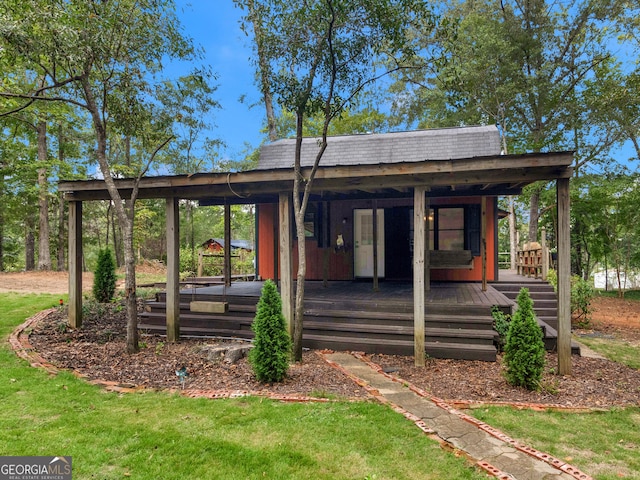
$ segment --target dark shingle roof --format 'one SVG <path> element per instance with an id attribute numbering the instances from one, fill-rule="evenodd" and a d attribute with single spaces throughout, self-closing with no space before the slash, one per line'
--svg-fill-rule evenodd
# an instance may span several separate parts
<path id="1" fill-rule="evenodd" d="M 322 166 L 351 165 L 361 165 L 387 163 L 414 162 L 428 160 L 448 160 L 499 155 L 501 150 L 499 134 L 497 126 L 484 126 L 462 127 L 390 133 L 349 135 L 328 137 L 327 148 L 321 160 Z M 258 169 L 292 168 L 294 163 L 295 139 L 283 139 L 261 146 Z M 302 149 L 302 166 L 311 166 L 318 150 L 318 138 L 304 138 Z"/>

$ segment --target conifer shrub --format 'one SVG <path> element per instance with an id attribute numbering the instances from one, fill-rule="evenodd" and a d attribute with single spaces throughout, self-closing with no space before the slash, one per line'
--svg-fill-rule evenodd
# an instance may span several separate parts
<path id="1" fill-rule="evenodd" d="M 115 262 L 112 254 L 109 249 L 99 250 L 97 265 L 94 275 L 93 290 L 93 294 L 96 301 L 102 303 L 109 303 L 113 298 L 115 293 L 116 279 L 116 271 Z"/>
<path id="2" fill-rule="evenodd" d="M 503 352 L 511 320 L 511 314 L 507 314 L 502 311 L 497 305 L 494 305 L 491 311 L 493 319 L 493 326 L 494 330 L 498 333 L 498 338 L 495 342 L 496 347 L 498 352 Z"/>
<path id="3" fill-rule="evenodd" d="M 286 328 L 281 299 L 274 282 L 268 279 L 263 286 L 260 299 L 257 306 L 256 316 L 251 327 L 255 334 L 254 345 L 249 354 L 249 360 L 257 379 L 263 382 L 279 382 L 283 380 L 288 369 L 291 352 L 291 340 Z"/>
<path id="4" fill-rule="evenodd" d="M 545 363 L 545 349 L 542 330 L 537 322 L 533 308 L 533 302 L 530 297 L 528 289 L 522 287 L 517 298 L 517 309 L 511 320 L 504 350 L 504 360 L 506 368 L 506 378 L 509 383 L 516 386 L 521 386 L 531 390 L 539 390 Z"/>

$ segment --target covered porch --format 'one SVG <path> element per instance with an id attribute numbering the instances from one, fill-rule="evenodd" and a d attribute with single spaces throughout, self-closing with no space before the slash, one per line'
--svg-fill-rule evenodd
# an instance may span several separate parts
<path id="1" fill-rule="evenodd" d="M 471 305 L 476 300 L 482 304 L 492 291 L 487 282 L 487 254 L 489 241 L 487 229 L 487 205 L 492 198 L 502 195 L 518 195 L 524 186 L 539 180 L 555 181 L 557 187 L 558 308 L 558 333 L 559 373 L 571 374 L 569 294 L 570 259 L 569 238 L 569 186 L 573 156 L 571 152 L 512 155 L 476 155 L 477 147 L 472 141 L 469 148 L 453 157 L 450 149 L 445 149 L 440 156 L 430 157 L 429 147 L 438 143 L 422 131 L 409 134 L 387 134 L 376 136 L 354 136 L 360 149 L 369 144 L 372 157 L 360 163 L 359 155 L 350 163 L 321 165 L 316 171 L 310 200 L 318 202 L 371 199 L 372 217 L 376 218 L 376 201 L 383 198 L 404 198 L 411 204 L 413 228 L 411 239 L 413 253 L 410 265 L 413 280 L 407 285 L 394 287 L 404 291 L 402 308 L 387 300 L 396 309 L 385 312 L 369 308 L 369 317 L 362 320 L 361 331 L 374 328 L 376 315 L 392 318 L 398 316 L 410 322 L 389 329 L 408 333 L 411 345 L 404 344 L 404 351 L 413 355 L 417 365 L 424 365 L 432 332 L 428 321 L 436 306 L 443 308 L 450 318 L 456 316 L 461 307 L 453 298 L 466 298 Z M 166 200 L 167 290 L 163 302 L 165 306 L 165 327 L 168 341 L 176 341 L 184 334 L 189 313 L 183 307 L 190 293 L 180 289 L 179 266 L 179 199 L 197 200 L 203 205 L 225 205 L 225 242 L 231 241 L 229 205 L 234 204 L 272 204 L 276 209 L 274 230 L 278 239 L 271 252 L 261 252 L 277 259 L 284 315 L 288 323 L 293 324 L 294 278 L 292 202 L 293 167 L 283 166 L 241 172 L 215 173 L 143 178 L 138 183 L 131 179 L 116 180 L 115 185 L 123 199 L 130 198 L 134 188 L 138 189 L 138 198 L 162 198 Z M 462 196 L 479 198 L 479 239 L 477 262 L 482 281 L 468 285 L 430 283 L 432 264 L 427 220 L 431 201 Z M 59 188 L 69 202 L 69 254 L 70 286 L 69 319 L 73 326 L 80 326 L 82 319 L 82 202 L 110 199 L 103 180 L 85 181 L 60 182 Z M 364 310 L 352 306 L 364 292 L 340 296 L 330 287 L 332 299 L 319 295 L 316 306 L 304 304 L 308 343 L 314 339 L 310 328 L 322 322 L 326 315 L 319 315 L 330 307 L 334 318 Z M 385 282 L 378 282 L 378 273 L 374 267 L 373 284 L 366 287 L 376 297 L 385 298 Z M 461 143 L 458 128 L 446 131 L 452 147 Z M 409 153 L 406 148 L 415 137 L 422 142 Z M 305 179 L 310 175 L 311 167 L 304 166 L 301 174 Z M 344 151 L 335 147 L 336 158 L 344 158 Z M 226 289 L 235 288 L 229 277 L 225 279 Z M 364 297 L 361 302 L 370 306 L 374 300 Z M 351 338 L 361 338 L 362 332 L 352 332 Z M 308 293 L 311 297 L 317 293 L 311 284 Z M 388 295 L 398 299 L 400 291 Z M 374 240 L 373 257 L 378 256 Z M 373 239 L 377 229 L 373 223 Z M 379 142 L 386 142 L 382 151 Z"/>

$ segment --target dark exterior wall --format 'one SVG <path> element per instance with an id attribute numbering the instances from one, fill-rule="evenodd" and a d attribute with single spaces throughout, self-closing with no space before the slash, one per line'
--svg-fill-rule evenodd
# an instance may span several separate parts
<path id="1" fill-rule="evenodd" d="M 354 201 L 329 201 L 328 230 L 329 247 L 319 248 L 317 239 L 306 239 L 307 271 L 307 280 L 323 280 L 325 273 L 327 280 L 353 280 L 353 248 L 354 244 L 353 225 L 354 209 L 371 209 L 373 204 L 373 200 L 358 200 Z M 277 205 L 265 204 L 258 206 L 258 273 L 261 278 L 274 278 L 278 262 L 277 237 L 278 214 Z M 488 198 L 487 205 L 487 279 L 491 281 L 496 278 L 496 243 L 494 231 L 497 225 L 493 198 Z M 433 281 L 482 281 L 481 257 L 475 257 L 473 270 L 432 270 L 431 277 Z M 452 205 L 480 204 L 480 197 L 430 198 L 431 205 L 447 206 Z M 413 205 L 412 197 L 404 199 L 378 199 L 376 208 L 381 209 L 403 206 L 409 207 Z M 293 238 L 293 276 L 297 272 L 297 242 Z M 336 241 L 339 234 L 343 236 L 344 248 L 337 248 Z M 387 244 L 387 250 L 391 246 Z"/>

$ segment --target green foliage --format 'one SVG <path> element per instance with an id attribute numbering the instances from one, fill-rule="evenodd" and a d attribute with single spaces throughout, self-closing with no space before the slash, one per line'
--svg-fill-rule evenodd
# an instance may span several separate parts
<path id="1" fill-rule="evenodd" d="M 94 273 L 93 294 L 97 302 L 105 303 L 110 302 L 113 298 L 115 291 L 116 280 L 115 263 L 113 256 L 110 249 L 102 249 L 98 255 L 98 261 L 96 269 Z"/>
<path id="2" fill-rule="evenodd" d="M 180 248 L 179 255 L 179 261 L 180 265 L 179 269 L 181 276 L 195 276 L 197 272 L 198 260 L 198 250 L 192 250 L 190 246 L 186 248 Z M 208 275 L 210 273 L 205 273 Z"/>
<path id="3" fill-rule="evenodd" d="M 595 293 L 594 289 L 589 282 L 578 276 L 572 276 L 571 281 L 571 310 L 572 318 L 576 320 L 581 327 L 587 327 L 590 323 L 592 310 L 590 305 Z"/>
<path id="4" fill-rule="evenodd" d="M 494 305 L 491 311 L 494 322 L 493 325 L 494 329 L 498 334 L 499 337 L 496 343 L 496 345 L 498 352 L 503 352 L 505 343 L 508 333 L 511 320 L 511 315 L 505 313 L 496 305 Z"/>
<path id="5" fill-rule="evenodd" d="M 577 320 L 579 326 L 584 327 L 589 326 L 591 319 L 591 302 L 595 294 L 595 291 L 590 282 L 585 280 L 579 276 L 573 275 L 571 278 L 571 289 L 570 293 L 571 303 L 571 310 L 572 318 Z M 553 286 L 556 293 L 558 288 L 557 271 L 550 269 L 546 280 Z"/>
<path id="6" fill-rule="evenodd" d="M 555 269 L 549 269 L 547 276 L 547 281 L 549 284 L 553 286 L 555 292 L 557 292 L 558 283 L 557 272 Z"/>
<path id="7" fill-rule="evenodd" d="M 506 367 L 505 375 L 509 383 L 516 386 L 521 386 L 531 390 L 539 389 L 545 363 L 545 350 L 542 331 L 536 320 L 532 302 L 528 289 L 522 288 L 517 298 L 517 309 L 510 324 L 504 349 L 505 353 L 504 360 Z"/>
<path id="8" fill-rule="evenodd" d="M 260 299 L 257 306 L 257 312 L 252 327 L 255 334 L 254 347 L 250 352 L 249 359 L 257 378 L 264 382 L 277 382 L 282 381 L 286 374 L 288 368 L 291 351 L 291 341 L 287 331 L 280 297 L 275 284 L 271 280 L 267 280 L 263 287 Z"/>

